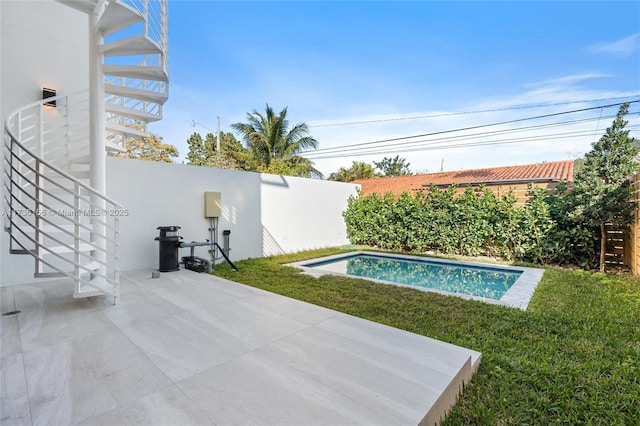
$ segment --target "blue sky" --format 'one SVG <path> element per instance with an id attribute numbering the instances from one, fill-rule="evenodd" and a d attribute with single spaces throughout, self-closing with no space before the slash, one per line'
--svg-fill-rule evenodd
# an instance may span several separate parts
<path id="1" fill-rule="evenodd" d="M 370 162 L 398 154 L 407 159 L 415 171 L 453 170 L 569 159 L 585 152 L 611 122 L 616 106 L 487 128 L 507 132 L 478 139 L 478 130 L 466 131 L 465 147 L 451 148 L 462 140 L 448 139 L 435 144 L 427 136 L 422 145 L 403 140 L 375 155 L 365 155 L 373 149 L 351 153 L 345 148 L 354 144 L 457 129 L 640 99 L 640 2 L 546 2 L 503 2 L 359 1 L 355 2 L 193 1 L 171 0 L 169 4 L 170 70 L 170 99 L 164 107 L 164 119 L 149 128 L 179 149 L 182 158 L 187 152 L 186 138 L 195 131 L 203 134 L 216 127 L 216 116 L 220 116 L 223 131 L 230 131 L 230 124 L 244 120 L 248 111 L 263 111 L 266 102 L 278 111 L 287 106 L 291 123 L 306 121 L 322 148 L 346 147 L 309 156 L 326 175 L 355 160 Z M 518 127 L 575 121 L 580 123 L 508 132 Z M 630 126 L 640 125 L 638 104 L 631 104 Z M 509 144 L 470 146 L 478 142 L 498 142 L 510 140 Z"/>

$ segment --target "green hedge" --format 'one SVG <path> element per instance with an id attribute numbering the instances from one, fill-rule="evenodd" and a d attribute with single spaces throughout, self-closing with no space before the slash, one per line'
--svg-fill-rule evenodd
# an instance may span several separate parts
<path id="1" fill-rule="evenodd" d="M 523 208 L 516 205 L 516 199 L 511 193 L 499 197 L 486 188 L 467 188 L 464 193 L 456 196 L 456 186 L 442 190 L 434 186 L 428 191 L 420 191 L 413 194 L 405 192 L 397 200 L 390 194 L 372 194 L 349 198 L 347 210 L 343 214 L 346 224 L 348 238 L 355 244 L 369 245 L 385 249 L 423 252 L 429 250 L 450 254 L 499 256 L 509 260 L 519 260 L 540 263 L 589 263 L 589 249 L 594 247 L 593 232 L 570 222 L 566 212 L 570 207 L 560 195 L 548 197 L 544 189 L 533 186 L 529 188 L 530 199 Z"/>

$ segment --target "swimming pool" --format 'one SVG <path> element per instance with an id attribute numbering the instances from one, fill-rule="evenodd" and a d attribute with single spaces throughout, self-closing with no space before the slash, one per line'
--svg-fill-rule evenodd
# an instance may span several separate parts
<path id="1" fill-rule="evenodd" d="M 337 274 L 363 278 L 382 283 L 413 287 L 424 291 L 430 291 L 526 309 L 533 292 L 543 273 L 542 269 L 482 264 L 413 256 L 358 251 L 350 253 L 305 261 L 291 264 L 304 270 L 311 275 Z"/>

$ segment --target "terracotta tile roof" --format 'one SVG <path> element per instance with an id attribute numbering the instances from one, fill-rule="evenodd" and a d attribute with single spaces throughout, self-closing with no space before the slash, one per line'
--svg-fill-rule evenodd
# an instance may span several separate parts
<path id="1" fill-rule="evenodd" d="M 573 183 L 573 160 L 525 165 L 487 168 L 445 172 L 383 178 L 361 179 L 352 182 L 361 185 L 363 194 L 374 193 L 383 193 L 390 192 L 397 196 L 404 191 L 410 191 L 421 190 L 432 184 L 440 186 L 448 186 L 455 183 L 459 185 L 513 183 L 530 180 L 568 181 Z"/>

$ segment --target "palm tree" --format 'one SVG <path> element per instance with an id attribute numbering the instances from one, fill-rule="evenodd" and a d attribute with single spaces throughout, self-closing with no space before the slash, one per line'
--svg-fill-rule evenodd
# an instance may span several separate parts
<path id="1" fill-rule="evenodd" d="M 246 145 L 266 169 L 273 159 L 280 160 L 290 157 L 294 157 L 301 152 L 310 149 L 316 149 L 319 141 L 310 136 L 308 126 L 302 121 L 289 130 L 289 123 L 286 116 L 287 112 L 286 106 L 278 115 L 267 103 L 264 116 L 255 110 L 247 115 L 247 123 L 232 123 L 232 128 L 239 133 Z"/>

